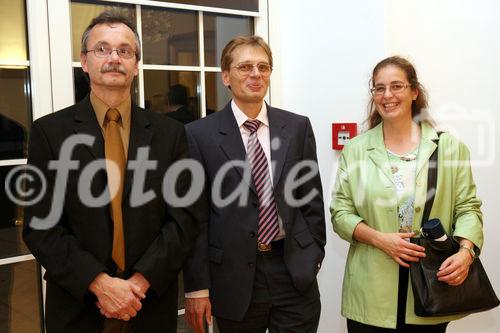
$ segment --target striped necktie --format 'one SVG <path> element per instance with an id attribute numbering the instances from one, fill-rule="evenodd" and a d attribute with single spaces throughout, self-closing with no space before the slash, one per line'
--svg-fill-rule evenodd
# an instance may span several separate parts
<path id="1" fill-rule="evenodd" d="M 258 241 L 267 245 L 279 234 L 278 213 L 273 191 L 267 159 L 263 149 L 257 137 L 257 131 L 261 123 L 259 120 L 247 120 L 243 125 L 251 132 L 247 144 L 247 157 L 250 163 L 252 177 L 256 190 L 259 202 L 258 229 Z"/>

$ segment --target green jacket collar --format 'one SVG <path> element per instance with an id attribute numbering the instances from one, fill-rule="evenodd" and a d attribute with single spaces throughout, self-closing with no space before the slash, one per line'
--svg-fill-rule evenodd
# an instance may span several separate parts
<path id="1" fill-rule="evenodd" d="M 373 162 L 390 181 L 394 183 L 394 178 L 391 171 L 385 146 L 383 136 L 383 121 L 375 127 L 367 132 L 368 138 L 368 142 L 367 149 L 369 157 Z M 417 160 L 417 177 L 428 163 L 430 157 L 438 145 L 433 141 L 439 139 L 436 130 L 423 121 L 420 125 L 421 129 L 421 140 Z"/>

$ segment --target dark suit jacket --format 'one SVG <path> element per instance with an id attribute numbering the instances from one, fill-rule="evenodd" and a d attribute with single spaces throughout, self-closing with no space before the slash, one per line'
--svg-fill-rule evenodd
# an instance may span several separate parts
<path id="1" fill-rule="evenodd" d="M 88 291 L 89 284 L 101 271 L 113 275 L 117 268 L 111 257 L 113 227 L 108 206 L 92 208 L 85 205 L 79 198 L 77 188 L 81 172 L 91 161 L 104 158 L 104 140 L 88 96 L 77 104 L 39 119 L 33 123 L 30 141 L 28 163 L 39 168 L 47 179 L 48 188 L 40 203 L 26 208 L 24 238 L 32 253 L 46 270 L 45 278 L 47 282 L 46 316 L 47 332 L 101 332 L 104 318 L 95 305 L 96 297 Z M 149 112 L 133 105 L 132 109 L 128 161 L 136 160 L 138 147 L 150 147 L 149 160 L 159 161 L 156 170 L 148 171 L 143 191 L 154 190 L 156 198 L 141 206 L 132 207 L 130 201 L 133 173 L 127 169 L 124 188 L 123 207 L 126 258 L 125 279 L 137 271 L 142 273 L 151 285 L 142 309 L 131 322 L 135 332 L 175 332 L 177 317 L 177 275 L 198 234 L 200 221 L 195 216 L 194 207 L 176 208 L 166 204 L 161 191 L 163 175 L 171 164 L 187 155 L 187 144 L 184 127 L 162 115 Z M 51 206 L 56 172 L 47 168 L 48 160 L 58 160 L 63 141 L 74 133 L 91 135 L 95 137 L 94 146 L 78 145 L 73 150 L 72 159 L 79 162 L 78 170 L 70 171 L 64 196 L 63 213 L 53 228 L 46 230 L 36 230 L 30 227 L 31 218 L 35 216 L 43 218 L 47 216 Z M 107 184 L 106 171 L 100 170 L 89 185 L 94 197 L 101 195 Z M 186 192 L 190 178 L 181 178 L 177 184 L 179 193 Z"/>
<path id="2" fill-rule="evenodd" d="M 251 297 L 255 271 L 257 234 L 258 200 L 253 183 L 245 184 L 250 189 L 247 203 L 240 207 L 237 200 L 224 207 L 217 207 L 210 196 L 214 180 L 221 167 L 230 160 L 245 161 L 246 154 L 239 129 L 229 103 L 223 110 L 186 126 L 191 155 L 204 165 L 207 182 L 207 194 L 210 208 L 201 226 L 201 232 L 194 250 L 184 270 L 186 292 L 210 288 L 213 315 L 232 320 L 241 320 L 247 310 Z M 304 160 L 317 160 L 314 135 L 308 118 L 267 106 L 270 129 L 271 143 L 275 137 L 280 139 L 280 148 L 271 151 L 271 159 L 276 162 L 273 178 L 273 186 L 279 214 L 283 221 L 286 234 L 284 259 L 295 286 L 301 292 L 305 292 L 312 286 L 324 255 L 325 235 L 325 222 L 321 183 L 319 173 L 294 191 L 296 198 L 301 198 L 315 188 L 319 193 L 305 205 L 295 208 L 285 203 L 284 190 L 285 180 L 291 169 L 298 162 Z M 221 198 L 226 198 L 242 181 L 242 169 L 231 168 L 222 180 Z"/>
<path id="3" fill-rule="evenodd" d="M 193 112 L 186 106 L 181 106 L 180 108 L 175 111 L 169 112 L 165 114 L 166 116 L 174 119 L 182 123 L 183 124 L 187 124 L 191 122 L 196 120 L 196 118 Z"/>

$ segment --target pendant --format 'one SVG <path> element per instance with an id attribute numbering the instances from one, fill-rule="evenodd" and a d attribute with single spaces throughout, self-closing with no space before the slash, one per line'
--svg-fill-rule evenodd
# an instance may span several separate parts
<path id="1" fill-rule="evenodd" d="M 408 233 L 412 232 L 412 226 L 406 225 L 404 225 L 399 227 L 399 231 L 397 232 L 402 233 Z"/>
<path id="2" fill-rule="evenodd" d="M 398 168 L 397 166 L 391 166 L 391 171 L 393 174 L 397 173 L 399 169 Z"/>

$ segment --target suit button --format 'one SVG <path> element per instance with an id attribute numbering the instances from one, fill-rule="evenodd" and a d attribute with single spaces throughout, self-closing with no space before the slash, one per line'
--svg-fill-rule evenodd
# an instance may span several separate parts
<path id="1" fill-rule="evenodd" d="M 421 209 L 420 207 L 416 207 L 415 210 L 416 213 L 418 213 L 422 210 Z"/>
<path id="2" fill-rule="evenodd" d="M 254 263 L 250 263 L 248 264 L 249 268 L 253 268 L 254 267 Z"/>
<path id="3" fill-rule="evenodd" d="M 255 236 L 255 231 L 254 233 L 253 231 L 249 233 L 250 237 L 250 238 L 254 238 Z"/>
<path id="4" fill-rule="evenodd" d="M 254 201 L 252 204 L 254 208 L 257 208 L 258 206 L 258 202 Z"/>

